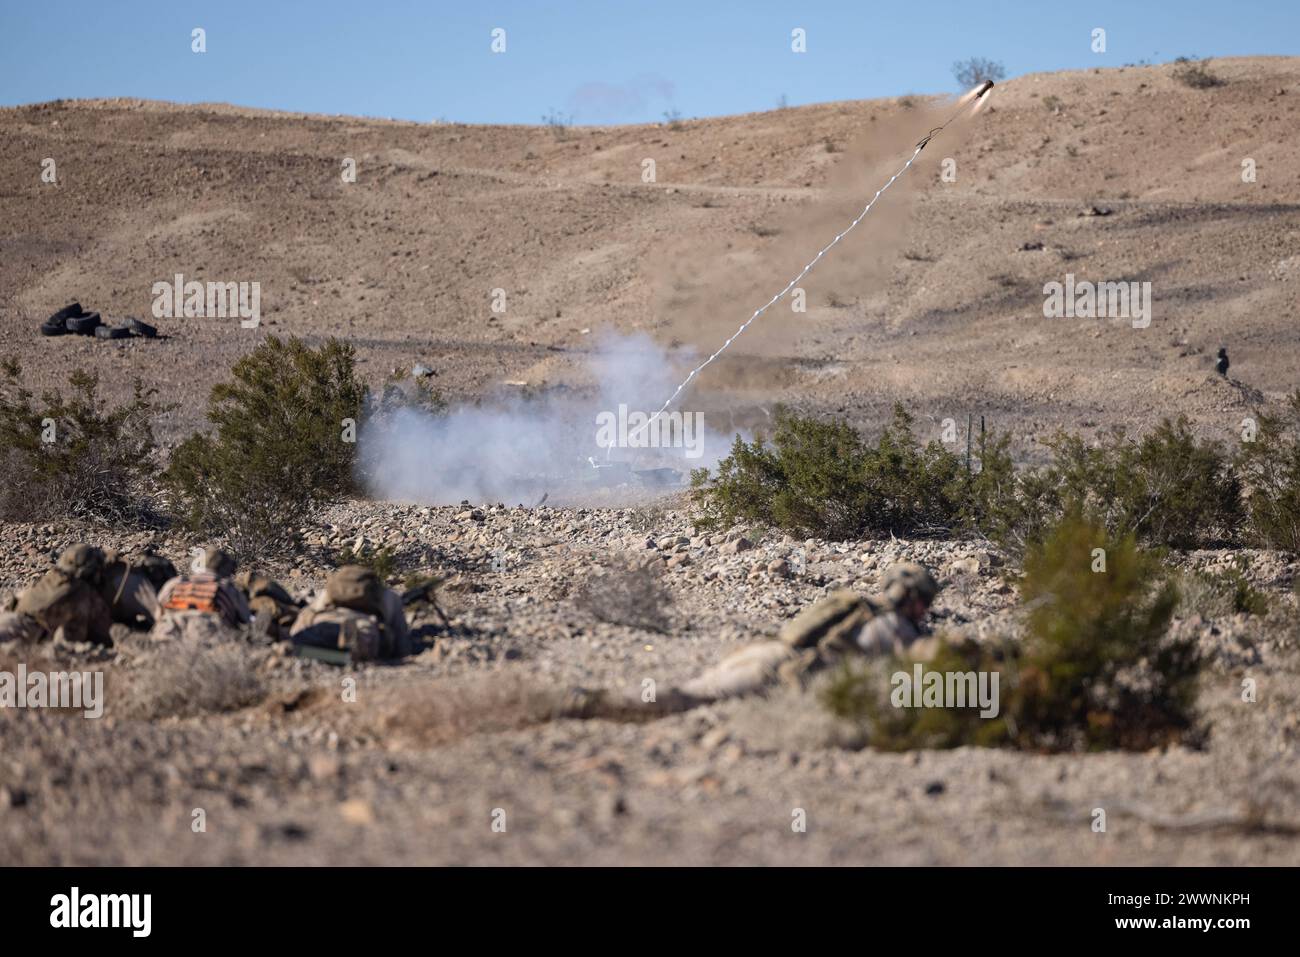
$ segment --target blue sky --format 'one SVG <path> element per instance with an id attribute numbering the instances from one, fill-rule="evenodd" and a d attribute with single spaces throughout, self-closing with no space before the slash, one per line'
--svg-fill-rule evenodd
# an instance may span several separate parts
<path id="1" fill-rule="evenodd" d="M 195 0 L 0 0 L 0 104 L 11 105 L 61 98 L 125 96 L 188 102 L 216 101 L 295 111 L 486 123 L 535 123 L 554 110 L 582 123 L 650 122 L 672 109 L 689 118 L 771 109 L 782 96 L 791 104 L 953 90 L 952 63 L 976 54 L 1003 62 L 1009 74 L 1166 61 L 1178 56 L 1300 55 L 1300 0 L 1072 0 L 994 0 L 961 4 L 944 0 L 804 0 L 795 3 L 760 0 L 523 0 L 516 2 L 377 0 L 281 0 L 202 2 Z M 206 29 L 207 53 L 191 52 L 191 29 Z M 806 30 L 807 53 L 791 53 L 791 29 Z M 1106 29 L 1107 53 L 1091 52 L 1091 30 Z M 491 31 L 506 30 L 506 51 L 493 54 Z"/>

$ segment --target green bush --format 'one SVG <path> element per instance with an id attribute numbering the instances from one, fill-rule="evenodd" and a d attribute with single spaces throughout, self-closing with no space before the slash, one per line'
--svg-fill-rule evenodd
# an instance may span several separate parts
<path id="1" fill-rule="evenodd" d="M 899 708 L 892 704 L 893 675 L 900 671 L 912 674 L 913 662 L 906 659 L 892 658 L 873 662 L 846 662 L 837 669 L 820 693 L 821 702 L 831 714 L 858 727 L 869 744 L 878 750 L 897 751 L 950 748 L 968 745 L 994 747 L 1011 743 L 1011 734 L 1004 716 L 981 718 L 978 708 Z M 991 648 L 985 648 L 974 642 L 954 643 L 944 641 L 932 659 L 923 664 L 924 672 L 999 672 L 999 695 L 1014 661 L 1007 661 Z"/>
<path id="2" fill-rule="evenodd" d="M 1077 511 L 1116 535 L 1134 533 L 1143 544 L 1181 548 L 1205 547 L 1238 540 L 1244 519 L 1240 483 L 1232 459 L 1219 442 L 1197 440 L 1185 418 L 1167 420 L 1138 440 L 1117 429 L 1094 443 L 1062 432 L 1046 443 L 1053 457 L 1045 466 L 1017 471 L 1009 453 L 1010 435 L 980 434 L 968 472 L 961 458 L 935 441 L 923 447 L 912 433 L 912 418 L 896 406 L 893 420 L 873 446 L 844 421 L 825 421 L 777 409 L 771 444 L 761 436 L 749 444 L 738 437 L 715 473 L 697 469 L 691 480 L 703 527 L 758 521 L 787 531 L 836 539 L 962 532 L 990 538 L 1018 556 L 1068 514 Z M 1269 442 L 1272 458 L 1255 449 L 1257 471 L 1286 479 L 1260 481 L 1261 487 L 1282 489 L 1280 494 L 1258 498 L 1261 514 L 1295 514 L 1295 504 L 1300 502 L 1300 453 L 1274 439 L 1281 425 L 1270 419 L 1260 436 Z"/>
<path id="3" fill-rule="evenodd" d="M 737 437 L 730 455 L 719 464 L 714 478 L 703 468 L 692 473 L 692 484 L 702 526 L 760 521 L 785 530 L 840 539 L 868 535 L 938 533 L 956 528 L 962 521 L 967 476 L 959 458 L 935 441 L 923 447 L 912 433 L 912 418 L 898 405 L 893 418 L 875 445 L 868 444 L 847 422 L 826 422 L 778 407 L 770 446 L 761 435 L 750 444 Z"/>
<path id="4" fill-rule="evenodd" d="M 1237 457 L 1237 469 L 1246 493 L 1245 504 L 1250 538 L 1262 547 L 1276 548 L 1295 553 L 1300 552 L 1300 389 L 1290 397 L 1284 410 L 1278 415 L 1261 414 L 1253 441 L 1242 442 Z"/>
<path id="5" fill-rule="evenodd" d="M 1232 565 L 1223 571 L 1209 573 L 1192 571 L 1181 574 L 1178 581 L 1180 600 L 1178 611 L 1180 618 L 1198 614 L 1210 619 L 1241 613 L 1258 616 L 1266 616 L 1272 606 L 1268 595 L 1254 588 L 1245 574 L 1247 566 L 1245 558 L 1238 556 Z"/>
<path id="6" fill-rule="evenodd" d="M 1077 515 L 1068 515 L 1027 553 L 1021 597 L 1027 608 L 1027 632 L 1017 680 L 1007 703 L 1007 715 L 1022 745 L 1055 749 L 1114 747 L 1141 749 L 1180 738 L 1194 728 L 1193 712 L 1200 662 L 1191 639 L 1171 639 L 1166 632 L 1179 596 L 1155 557 L 1139 550 L 1132 534 L 1120 537 Z"/>
<path id="7" fill-rule="evenodd" d="M 1200 664 L 1192 638 L 1172 638 L 1166 631 L 1179 596 L 1153 555 L 1140 552 L 1133 537 L 1114 538 L 1101 526 L 1069 514 L 1029 550 L 1021 592 L 1028 633 L 1021 644 L 994 641 L 942 643 L 924 671 L 998 673 L 999 714 L 984 719 L 977 708 L 897 708 L 889 700 L 890 674 L 911 670 L 913 662 L 902 658 L 842 668 L 823 691 L 821 700 L 832 713 L 860 725 L 872 746 L 882 750 L 1007 745 L 1032 750 L 1143 749 L 1176 741 L 1196 742 L 1200 733 L 1194 713 Z"/>
<path id="8" fill-rule="evenodd" d="M 1122 430 L 1114 430 L 1090 445 L 1081 436 L 1059 433 L 1047 443 L 1053 455 L 1047 466 L 1023 471 L 1014 481 L 1014 492 L 1001 494 L 976 526 L 1017 554 L 1042 537 L 1045 530 L 1071 512 L 1080 512 L 1118 536 L 1132 533 L 1145 544 L 1182 548 L 1214 545 L 1236 540 L 1242 523 L 1241 487 L 1231 459 L 1219 442 L 1196 440 L 1185 417 L 1165 421 L 1139 440 L 1129 439 Z M 999 463 L 1005 489 L 1008 464 Z"/>
<path id="9" fill-rule="evenodd" d="M 398 559 L 391 547 L 385 545 L 378 548 L 363 547 L 359 552 L 353 550 L 352 546 L 345 546 L 334 559 L 334 566 L 339 567 L 347 565 L 357 565 L 372 569 L 382 582 L 389 583 L 396 578 L 399 570 Z M 412 584 L 422 584 L 413 580 Z"/>
<path id="10" fill-rule="evenodd" d="M 999 541 L 1009 538 L 1014 530 L 1025 526 L 1034 510 L 1034 499 L 1021 497 L 1019 480 L 1009 450 L 1011 435 L 981 432 L 974 448 L 973 462 L 978 465 L 964 481 L 961 525 L 963 529 Z"/>
<path id="11" fill-rule="evenodd" d="M 1177 421 L 1163 420 L 1157 428 L 1137 442 L 1132 453 L 1137 479 L 1130 491 L 1128 527 L 1142 539 L 1153 544 L 1184 548 L 1232 541 L 1237 538 L 1242 519 L 1241 486 L 1228 455 L 1220 443 L 1213 441 L 1198 442 L 1192 434 L 1186 418 L 1181 415 Z"/>
<path id="12" fill-rule="evenodd" d="M 45 391 L 37 402 L 33 393 L 21 386 L 21 365 L 9 358 L 0 367 L 0 518 L 18 521 L 38 521 L 72 518 L 113 524 L 152 519 L 152 482 L 159 461 L 151 421 L 166 408 L 153 402 L 157 390 L 146 390 L 137 379 L 131 401 L 111 408 L 98 395 L 98 376 L 79 370 L 70 374 L 68 396 L 57 390 Z"/>
<path id="13" fill-rule="evenodd" d="M 236 552 L 271 551 L 288 547 L 296 541 L 298 525 L 313 506 L 353 493 L 355 446 L 347 430 L 359 428 L 367 394 L 356 373 L 353 348 L 332 338 L 315 350 L 297 339 L 281 340 L 272 336 L 233 365 L 231 382 L 219 384 L 211 392 L 207 415 L 215 430 L 189 437 L 174 450 L 165 478 L 179 516 L 194 531 L 224 536 Z"/>

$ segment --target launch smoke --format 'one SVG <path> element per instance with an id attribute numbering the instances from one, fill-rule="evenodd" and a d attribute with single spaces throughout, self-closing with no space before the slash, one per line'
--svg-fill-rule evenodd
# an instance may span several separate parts
<path id="1" fill-rule="evenodd" d="M 713 467 L 727 453 L 732 435 L 709 426 L 707 414 L 683 410 L 679 419 L 664 418 L 653 430 L 644 430 L 655 402 L 673 382 L 672 371 L 697 358 L 692 354 L 663 348 L 644 333 L 606 336 L 598 340 L 583 369 L 591 384 L 581 387 L 561 386 L 535 391 L 506 388 L 479 401 L 436 414 L 404 406 L 366 422 L 358 436 L 358 468 L 370 494 L 381 499 L 450 505 L 464 500 L 532 505 L 545 495 L 552 504 L 633 499 L 643 491 L 684 482 L 692 468 Z"/>

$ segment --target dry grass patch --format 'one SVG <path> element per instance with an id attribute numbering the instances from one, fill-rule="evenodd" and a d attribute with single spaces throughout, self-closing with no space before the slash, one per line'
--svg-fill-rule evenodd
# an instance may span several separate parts
<path id="1" fill-rule="evenodd" d="M 122 715 L 150 720 L 172 717 L 180 718 L 237 711 L 260 703 L 267 697 L 268 687 L 259 669 L 267 653 L 241 644 L 206 644 L 179 641 L 160 646 L 127 675 L 123 695 L 117 703 Z"/>

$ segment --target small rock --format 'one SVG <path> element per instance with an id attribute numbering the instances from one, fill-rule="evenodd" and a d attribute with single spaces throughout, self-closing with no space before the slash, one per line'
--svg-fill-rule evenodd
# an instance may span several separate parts
<path id="1" fill-rule="evenodd" d="M 977 558 L 971 557 L 956 559 L 949 563 L 947 570 L 950 576 L 965 575 L 977 575 L 980 570 L 980 563 Z"/>
<path id="2" fill-rule="evenodd" d="M 338 776 L 341 767 L 341 763 L 338 757 L 328 754 L 314 754 L 308 759 L 307 766 L 308 772 L 313 779 L 317 781 L 329 780 Z"/>
<path id="3" fill-rule="evenodd" d="M 740 552 L 752 549 L 754 545 L 748 538 L 741 536 L 723 545 L 719 550 L 725 554 L 736 554 Z"/>
<path id="4" fill-rule="evenodd" d="M 371 824 L 374 820 L 373 810 L 369 802 L 363 799 L 355 798 L 340 803 L 339 812 L 343 819 L 351 823 L 360 825 Z"/>

